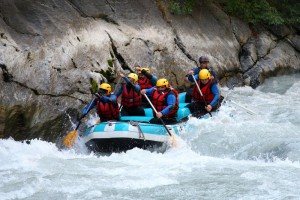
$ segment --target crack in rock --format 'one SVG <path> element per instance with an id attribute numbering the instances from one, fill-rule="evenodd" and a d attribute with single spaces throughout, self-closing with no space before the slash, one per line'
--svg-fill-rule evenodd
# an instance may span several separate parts
<path id="1" fill-rule="evenodd" d="M 0 64 L 0 68 L 2 69 L 3 74 L 3 78 L 4 82 L 13 82 L 13 75 L 8 72 L 6 65 L 2 64 Z"/>
<path id="2" fill-rule="evenodd" d="M 122 56 L 118 51 L 116 45 L 114 43 L 113 39 L 109 33 L 107 32 L 106 32 L 108 36 L 110 39 L 111 43 L 111 47 L 113 51 L 113 53 L 118 61 L 121 65 L 121 66 L 124 70 L 128 70 L 132 73 L 134 73 L 134 72 L 129 66 L 125 60 Z"/>
<path id="3" fill-rule="evenodd" d="M 108 0 L 106 0 L 107 5 L 108 4 L 112 11 L 113 12 L 115 13 L 115 10 L 111 4 Z"/>
<path id="4" fill-rule="evenodd" d="M 78 12 L 81 17 L 86 18 L 101 19 L 109 23 L 111 23 L 119 26 L 119 25 L 115 20 L 111 18 L 107 15 L 106 14 L 102 14 L 92 15 L 93 16 L 88 15 L 78 6 L 74 3 L 73 4 L 72 0 L 66 0 L 66 1 L 72 8 Z M 113 12 L 115 12 L 113 8 L 112 7 L 109 2 L 106 1 L 109 5 Z"/>
<path id="5" fill-rule="evenodd" d="M 177 34 L 175 30 L 174 32 L 175 36 L 174 41 L 175 43 L 185 56 L 192 61 L 195 62 L 196 66 L 197 64 L 197 62 L 187 51 L 184 44 L 182 42 L 180 38 Z"/>
<path id="6" fill-rule="evenodd" d="M 33 37 L 37 36 L 41 36 L 42 35 L 37 33 L 33 33 L 27 32 L 29 33 L 22 32 L 16 29 L 15 27 L 11 26 L 11 25 L 6 17 L 5 17 L 1 15 L 1 17 L 4 23 L 13 30 L 17 33 L 24 35 L 33 36 Z"/>
<path id="7" fill-rule="evenodd" d="M 79 16 L 85 17 L 83 18 L 88 18 L 89 16 L 84 13 L 81 9 L 70 0 L 66 0 L 67 3 L 81 15 Z"/>

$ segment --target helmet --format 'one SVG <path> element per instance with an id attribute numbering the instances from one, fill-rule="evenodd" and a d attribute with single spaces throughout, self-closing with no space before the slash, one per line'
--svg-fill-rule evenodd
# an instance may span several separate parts
<path id="1" fill-rule="evenodd" d="M 111 90 L 111 86 L 110 85 L 106 83 L 102 83 L 99 87 L 100 90 L 105 90 L 108 92 L 105 94 L 110 94 Z"/>
<path id="2" fill-rule="evenodd" d="M 134 79 L 134 82 L 137 82 L 138 80 L 138 75 L 134 73 L 130 73 L 128 76 L 128 78 L 130 78 Z"/>
<path id="3" fill-rule="evenodd" d="M 168 79 L 163 78 L 158 80 L 157 81 L 156 86 L 159 87 L 164 86 L 168 87 L 169 85 L 168 81 L 166 80 Z"/>
<path id="4" fill-rule="evenodd" d="M 206 56 L 201 56 L 199 59 L 199 63 L 204 62 L 209 62 L 209 58 Z"/>
<path id="5" fill-rule="evenodd" d="M 201 69 L 199 73 L 199 77 L 202 81 L 203 80 L 210 78 L 210 76 L 211 76 L 209 71 L 207 69 L 203 69 L 202 70 Z"/>
<path id="6" fill-rule="evenodd" d="M 143 69 L 144 70 L 149 73 L 150 73 L 150 69 L 146 67 L 142 68 L 141 67 L 141 71 L 139 71 L 140 74 Z"/>
<path id="7" fill-rule="evenodd" d="M 150 69 L 146 67 L 145 68 L 141 68 L 141 70 L 145 70 L 146 72 L 150 73 Z"/>

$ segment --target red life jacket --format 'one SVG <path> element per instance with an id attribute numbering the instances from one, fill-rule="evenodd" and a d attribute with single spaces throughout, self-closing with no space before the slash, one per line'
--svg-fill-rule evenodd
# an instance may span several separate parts
<path id="1" fill-rule="evenodd" d="M 128 92 L 126 83 L 123 87 L 121 102 L 121 103 L 124 107 L 128 107 L 139 106 L 141 105 L 141 101 L 142 97 L 140 93 L 139 94 L 133 89 L 135 88 L 131 88 L 130 91 L 131 92 Z"/>
<path id="2" fill-rule="evenodd" d="M 138 79 L 138 83 L 140 87 L 141 91 L 143 89 L 148 89 L 154 86 L 151 85 L 151 84 L 149 79 L 145 77 L 146 78 L 140 79 Z"/>
<path id="3" fill-rule="evenodd" d="M 171 110 L 170 111 L 169 113 L 164 116 L 169 117 L 177 117 L 177 113 L 179 106 L 178 97 L 178 93 L 175 89 L 171 87 L 167 88 L 165 92 L 160 94 L 156 88 L 157 87 L 155 87 L 152 93 L 152 101 L 153 105 L 157 111 L 158 112 L 162 111 L 164 109 L 168 106 L 167 102 L 167 98 L 169 94 L 174 94 L 176 99 L 175 107 Z M 156 116 L 155 112 L 153 110 L 153 115 Z"/>
<path id="4" fill-rule="evenodd" d="M 120 111 L 119 110 L 118 105 L 114 105 L 113 103 L 105 103 L 101 101 L 98 101 L 97 104 L 97 112 L 101 120 L 101 118 L 108 120 L 119 120 L 119 115 Z"/>
<path id="5" fill-rule="evenodd" d="M 203 85 L 199 79 L 197 82 L 200 88 L 206 102 L 208 104 L 213 100 L 214 96 L 214 95 L 211 90 L 212 82 L 211 78 L 208 83 L 205 85 Z M 195 85 L 193 89 L 193 98 L 195 102 L 204 103 L 203 98 L 200 94 L 198 89 L 196 85 Z M 201 87 L 202 85 L 202 89 Z"/>

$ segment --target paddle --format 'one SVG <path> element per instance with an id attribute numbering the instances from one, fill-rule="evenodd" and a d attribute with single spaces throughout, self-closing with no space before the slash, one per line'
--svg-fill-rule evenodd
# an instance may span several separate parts
<path id="1" fill-rule="evenodd" d="M 172 144 L 174 145 L 176 144 L 175 137 L 173 136 L 168 128 L 164 122 L 162 118 L 158 118 L 162 121 L 161 122 L 168 133 L 172 140 Z M 156 109 L 155 108 L 146 94 L 144 94 L 145 97 L 151 106 L 155 113 L 156 114 L 158 113 Z"/>
<path id="2" fill-rule="evenodd" d="M 237 103 L 234 101 L 229 99 L 228 102 L 230 102 L 245 110 L 248 114 L 255 115 L 256 115 L 258 114 L 253 111 L 249 109 L 244 106 L 241 106 L 243 105 Z M 229 90 L 229 94 L 228 92 L 223 100 L 223 102 L 226 102 L 227 101 L 227 97 L 228 97 L 230 93 L 234 91 L 235 85 L 231 85 L 233 86 L 230 88 L 228 87 L 230 91 Z"/>
<path id="3" fill-rule="evenodd" d="M 194 75 L 192 75 L 194 81 L 201 96 L 204 102 L 205 106 L 206 107 L 207 107 L 207 103 L 205 99 L 199 86 L 197 81 L 196 80 Z M 211 112 L 207 112 L 210 114 L 211 118 L 212 116 Z"/>
<path id="4" fill-rule="evenodd" d="M 229 102 L 231 102 L 236 105 L 243 109 L 248 113 L 252 115 L 256 115 L 257 114 L 253 111 L 239 104 L 232 100 L 229 100 Z"/>
<path id="5" fill-rule="evenodd" d="M 95 99 L 93 99 L 93 100 L 89 105 L 88 110 L 87 108 L 87 113 L 83 115 L 79 118 L 78 123 L 75 129 L 67 134 L 67 135 L 64 141 L 63 142 L 64 146 L 69 147 L 69 148 L 73 146 L 76 140 L 77 136 L 77 131 L 79 127 L 81 124 L 81 120 L 85 117 L 89 110 Z"/>

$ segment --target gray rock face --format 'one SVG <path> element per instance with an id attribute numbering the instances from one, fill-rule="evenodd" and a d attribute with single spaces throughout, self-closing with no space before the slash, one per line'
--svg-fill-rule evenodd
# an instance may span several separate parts
<path id="1" fill-rule="evenodd" d="M 291 44 L 299 53 L 300 51 L 300 36 L 298 35 L 294 35 L 292 36 L 291 36 L 287 38 L 288 40 L 288 42 L 289 40 Z"/>
<path id="2" fill-rule="evenodd" d="M 248 41 L 242 48 L 240 55 L 240 59 L 242 71 L 245 72 L 249 70 L 257 61 L 257 53 L 255 41 L 255 38 L 251 37 L 250 37 Z"/>
<path id="3" fill-rule="evenodd" d="M 117 60 L 119 65 L 127 72 L 137 64 L 150 67 L 151 71 L 160 78 L 166 77 L 173 86 L 182 89 L 188 86 L 183 80 L 185 74 L 197 65 L 199 56 L 204 55 L 208 56 L 213 67 L 224 85 L 232 83 L 241 85 L 246 84 L 255 87 L 262 83 L 265 78 L 276 75 L 282 68 L 287 74 L 290 69 L 300 70 L 299 51 L 299 36 L 291 28 L 283 27 L 277 27 L 270 29 L 272 33 L 265 30 L 256 33 L 246 24 L 237 19 L 227 16 L 218 6 L 201 2 L 197 3 L 192 14 L 185 16 L 174 16 L 168 13 L 165 5 L 159 1 L 144 0 L 128 1 L 49 0 L 35 1 L 0 0 L 0 137 L 12 137 L 19 140 L 38 138 L 53 141 L 67 133 L 71 128 L 70 122 L 76 120 L 85 104 L 91 100 L 92 83 L 107 81 L 114 85 L 115 79 L 115 68 L 108 64 L 114 56 Z"/>

